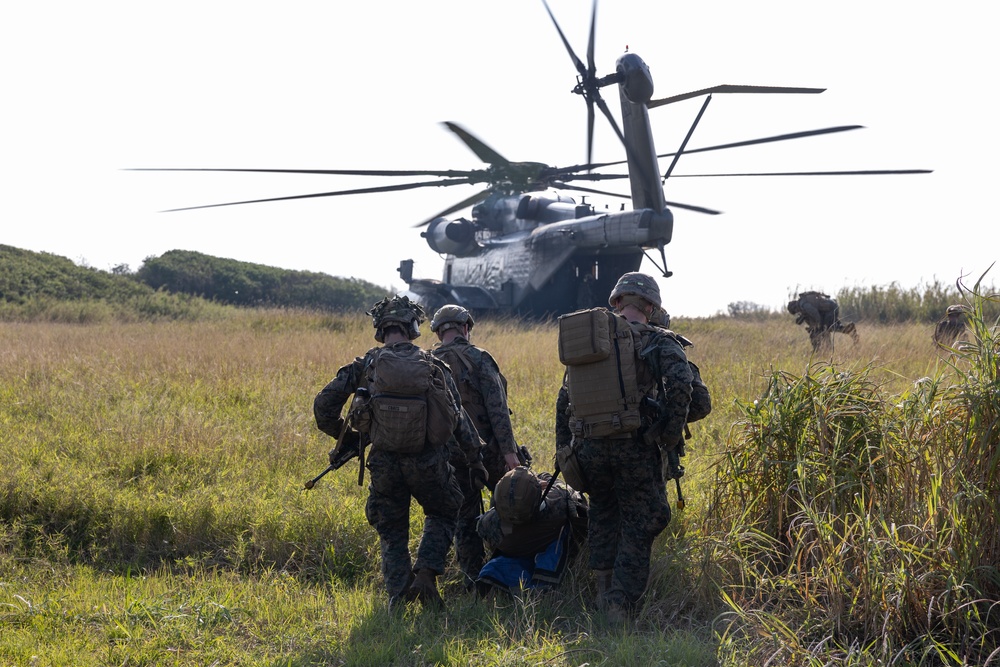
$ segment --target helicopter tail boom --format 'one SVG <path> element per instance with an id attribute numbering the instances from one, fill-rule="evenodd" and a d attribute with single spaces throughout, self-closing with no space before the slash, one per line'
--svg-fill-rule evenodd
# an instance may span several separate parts
<path id="1" fill-rule="evenodd" d="M 531 243 L 559 243 L 581 248 L 601 248 L 612 254 L 617 250 L 632 252 L 638 247 L 656 247 L 669 243 L 672 237 L 673 217 L 669 209 L 659 212 L 647 208 L 575 219 L 541 226 L 531 234 Z"/>

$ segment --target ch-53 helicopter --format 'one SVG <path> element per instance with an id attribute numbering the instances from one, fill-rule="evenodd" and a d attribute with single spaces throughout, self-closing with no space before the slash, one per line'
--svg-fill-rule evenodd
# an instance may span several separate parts
<path id="1" fill-rule="evenodd" d="M 413 260 L 402 260 L 398 270 L 409 295 L 431 311 L 447 303 L 460 304 L 478 313 L 498 313 L 543 317 L 606 304 L 604 299 L 622 273 L 638 270 L 644 257 L 648 257 L 664 277 L 670 277 L 664 247 L 671 242 L 673 227 L 671 207 L 714 215 L 718 210 L 668 201 L 663 189 L 681 155 L 843 132 L 862 127 L 857 125 L 829 127 L 688 150 L 687 145 L 714 93 L 749 93 L 818 94 L 822 88 L 723 85 L 653 100 L 653 83 L 648 66 L 637 54 L 627 52 L 618 58 L 613 73 L 597 77 L 594 59 L 597 1 L 592 6 L 586 65 L 576 56 L 546 0 L 541 0 L 576 69 L 578 78 L 572 92 L 585 98 L 588 117 L 586 163 L 565 167 L 552 167 L 539 162 L 511 162 L 460 125 L 449 121 L 443 125 L 464 142 L 488 167 L 469 170 L 313 170 L 280 169 L 165 169 L 161 171 L 204 171 L 289 173 L 392 177 L 435 177 L 425 181 L 179 208 L 174 211 L 298 199 L 367 194 L 456 185 L 486 185 L 481 190 L 416 225 L 430 248 L 446 258 L 442 280 L 413 278 Z M 674 153 L 656 154 L 648 110 L 704 95 L 705 100 L 679 148 Z M 592 163 L 595 106 L 605 116 L 624 147 L 626 159 L 616 162 Z M 570 191 L 631 199 L 632 210 L 601 211 L 557 192 Z M 930 173 L 927 169 L 723 174 L 727 176 L 856 175 Z M 629 180 L 630 195 L 594 189 L 576 183 L 620 179 Z M 620 126 L 600 93 L 602 87 L 618 85 L 622 122 Z M 626 164 L 628 174 L 603 173 L 599 170 Z M 447 218 L 471 206 L 471 217 Z M 672 158 L 665 171 L 659 171 L 661 158 Z M 649 254 L 658 250 L 659 262 Z"/>

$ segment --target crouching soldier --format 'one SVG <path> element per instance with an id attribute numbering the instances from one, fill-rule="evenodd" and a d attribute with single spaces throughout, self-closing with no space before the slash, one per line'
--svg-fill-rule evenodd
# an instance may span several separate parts
<path id="1" fill-rule="evenodd" d="M 476 584 L 479 595 L 485 595 L 494 589 L 515 593 L 521 589 L 558 585 L 563 578 L 568 562 L 585 540 L 587 532 L 588 503 L 580 493 L 544 472 L 537 475 L 522 465 L 506 473 L 495 487 L 491 509 L 481 516 L 477 525 L 478 534 L 492 550 L 492 556 L 480 571 Z"/>
<path id="2" fill-rule="evenodd" d="M 418 337 L 424 310 L 405 297 L 391 297 L 376 304 L 370 312 L 377 342 L 384 343 L 339 369 L 336 376 L 314 399 L 314 413 L 318 429 L 341 440 L 348 429 L 340 412 L 351 394 L 355 396 L 349 415 L 352 424 L 361 434 L 360 452 L 363 465 L 366 444 L 373 445 L 367 465 L 371 477 L 365 515 L 380 537 L 382 573 L 391 609 L 406 601 L 419 600 L 423 605 L 444 606 L 436 585 L 436 576 L 443 574 L 463 497 L 455 473 L 473 476 L 482 488 L 486 475 L 479 456 L 482 442 L 470 420 L 461 407 L 459 395 L 446 365 L 411 342 Z M 411 496 L 420 504 L 426 516 L 415 562 L 411 564 L 409 545 L 409 523 Z"/>

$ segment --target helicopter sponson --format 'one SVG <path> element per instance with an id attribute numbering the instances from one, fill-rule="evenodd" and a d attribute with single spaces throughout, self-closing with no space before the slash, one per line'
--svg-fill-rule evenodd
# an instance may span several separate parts
<path id="1" fill-rule="evenodd" d="M 475 223 L 464 218 L 449 220 L 443 217 L 439 217 L 429 223 L 427 230 L 421 233 L 431 249 L 440 254 L 449 254 L 459 256 L 469 256 L 477 254 L 480 247 L 476 240 L 476 233 L 477 229 Z"/>

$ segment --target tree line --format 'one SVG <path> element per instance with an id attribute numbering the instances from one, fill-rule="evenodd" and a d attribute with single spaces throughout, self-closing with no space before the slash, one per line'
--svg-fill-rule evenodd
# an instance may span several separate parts
<path id="1" fill-rule="evenodd" d="M 387 294 L 389 289 L 359 279 L 338 277 L 316 272 L 288 270 L 181 250 L 169 251 L 160 256 L 147 257 L 141 267 L 133 273 L 126 264 L 117 266 L 110 272 L 76 264 L 66 257 L 0 245 L 0 318 L 13 319 L 38 313 L 52 303 L 79 302 L 97 302 L 115 308 L 149 308 L 152 303 L 160 316 L 169 316 L 172 307 L 183 305 L 182 311 L 189 312 L 192 299 L 236 307 L 286 307 L 332 311 L 363 310 Z"/>

